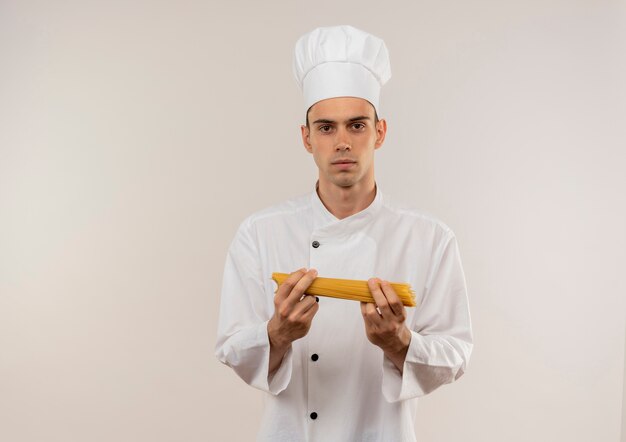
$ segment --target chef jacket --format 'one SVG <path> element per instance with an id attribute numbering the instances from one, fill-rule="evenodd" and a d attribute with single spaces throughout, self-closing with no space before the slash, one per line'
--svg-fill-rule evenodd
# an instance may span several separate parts
<path id="1" fill-rule="evenodd" d="M 224 270 L 216 351 L 219 360 L 230 367 L 248 384 L 264 391 L 264 411 L 258 441 L 377 441 L 415 441 L 414 421 L 417 398 L 459 378 L 465 371 L 472 349 L 472 334 L 465 279 L 455 236 L 449 227 L 433 217 L 416 210 L 392 203 L 376 185 L 375 199 L 366 209 L 340 220 L 327 210 L 315 191 L 250 215 L 241 223 L 228 251 Z M 266 325 L 274 313 L 275 282 L 270 278 L 273 272 L 290 273 L 302 267 L 317 269 L 320 277 L 368 280 L 372 277 L 410 284 L 416 295 L 417 308 L 406 308 L 406 323 L 412 334 L 402 372 L 385 356 L 381 349 L 368 341 L 359 302 L 325 297 L 319 297 L 319 307 L 307 335 L 293 342 L 277 370 L 270 376 L 268 372 L 270 349 Z"/>

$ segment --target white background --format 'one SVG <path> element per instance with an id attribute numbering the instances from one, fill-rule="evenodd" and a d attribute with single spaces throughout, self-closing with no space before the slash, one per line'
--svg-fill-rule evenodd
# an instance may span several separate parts
<path id="1" fill-rule="evenodd" d="M 416 425 L 419 441 L 611 441 L 626 440 L 624 402 L 626 211 L 624 194 L 626 189 L 626 6 L 616 1 L 347 1 L 90 1 L 0 1 L 0 441 L 166 441 L 253 440 L 260 419 L 261 393 L 246 385 L 213 357 L 222 269 L 227 248 L 240 221 L 253 211 L 313 189 L 317 169 L 298 138 L 304 116 L 301 97 L 290 72 L 295 39 L 316 27 L 348 23 L 384 38 L 390 51 L 393 76 L 382 92 L 382 116 L 388 120 L 388 138 L 376 158 L 376 179 L 384 191 L 438 216 L 457 233 L 465 267 L 475 336 L 475 350 L 466 376 L 420 401 Z"/>

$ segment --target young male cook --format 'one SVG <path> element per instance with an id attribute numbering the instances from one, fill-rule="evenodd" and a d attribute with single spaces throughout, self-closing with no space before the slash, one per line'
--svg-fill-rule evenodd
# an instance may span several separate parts
<path id="1" fill-rule="evenodd" d="M 391 76 L 387 47 L 381 39 L 350 26 L 318 28 L 300 38 L 295 47 L 294 73 L 304 95 L 307 123 L 300 128 L 304 147 L 311 154 L 320 172 L 314 191 L 250 215 L 240 225 L 226 258 L 221 298 L 216 355 L 250 385 L 264 391 L 264 413 L 258 439 L 266 441 L 415 441 L 414 417 L 417 398 L 459 378 L 465 371 L 473 346 L 465 280 L 455 235 L 445 224 L 417 210 L 397 205 L 382 193 L 374 174 L 375 151 L 383 145 L 387 129 L 386 120 L 378 118 L 380 88 Z M 316 277 L 367 280 L 375 303 L 302 295 Z M 417 308 L 405 308 L 388 281 L 409 283 L 416 294 Z M 270 278 L 273 272 L 292 273 L 278 289 Z"/>

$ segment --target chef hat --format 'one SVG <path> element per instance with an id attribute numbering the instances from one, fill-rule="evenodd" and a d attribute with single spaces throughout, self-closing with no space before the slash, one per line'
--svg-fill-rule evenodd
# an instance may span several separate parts
<path id="1" fill-rule="evenodd" d="M 293 70 L 296 80 L 304 95 L 306 109 L 321 100 L 329 98 L 347 96 L 363 98 L 369 101 L 378 113 L 380 89 L 391 77 L 391 73 L 388 52 L 383 40 L 351 26 L 339 26 L 318 28 L 302 36 L 296 43 L 293 64 Z"/>

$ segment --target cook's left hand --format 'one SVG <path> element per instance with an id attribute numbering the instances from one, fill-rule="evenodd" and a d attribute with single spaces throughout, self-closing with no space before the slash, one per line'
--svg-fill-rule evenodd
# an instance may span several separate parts
<path id="1" fill-rule="evenodd" d="M 369 341 L 381 348 L 401 371 L 411 338 L 411 333 L 404 323 L 406 318 L 406 312 L 402 302 L 388 281 L 382 281 L 377 278 L 370 278 L 367 282 L 376 304 L 361 302 L 361 309 L 364 321 L 366 333 Z"/>

